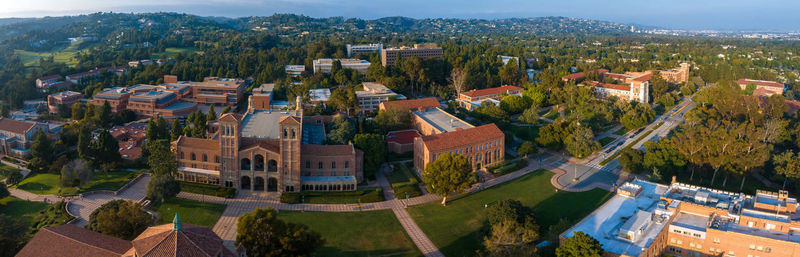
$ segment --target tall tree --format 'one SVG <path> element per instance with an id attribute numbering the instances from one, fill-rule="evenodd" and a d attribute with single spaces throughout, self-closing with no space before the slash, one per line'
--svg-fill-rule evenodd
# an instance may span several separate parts
<path id="1" fill-rule="evenodd" d="M 31 158 L 27 165 L 30 170 L 36 172 L 44 172 L 52 161 L 53 161 L 55 156 L 53 144 L 52 140 L 42 131 L 38 131 L 35 136 L 34 142 L 32 144 L 30 152 Z"/>
<path id="2" fill-rule="evenodd" d="M 103 105 L 102 105 L 97 114 L 97 119 L 101 127 L 105 128 L 109 128 L 111 126 L 113 117 L 113 112 L 111 107 L 108 101 L 104 101 Z"/>
<path id="3" fill-rule="evenodd" d="M 372 177 L 374 173 L 380 170 L 381 166 L 384 162 L 388 151 L 386 143 L 382 135 L 378 134 L 356 134 L 354 138 L 354 146 L 360 149 L 364 152 L 364 164 L 365 176 Z"/>
<path id="4" fill-rule="evenodd" d="M 275 256 L 307 256 L 313 253 L 326 242 L 319 233 L 311 230 L 303 224 L 287 223 L 277 218 L 277 212 L 269 207 L 264 209 L 257 209 L 250 213 L 246 213 L 238 218 L 237 229 L 236 244 L 244 247 L 248 256 L 262 256 L 266 257 Z"/>
<path id="5" fill-rule="evenodd" d="M 150 156 L 148 159 L 148 164 L 155 175 L 174 175 L 177 171 L 177 159 L 175 153 L 171 149 L 169 140 L 165 139 L 160 139 L 147 144 L 148 151 L 150 152 Z"/>
<path id="6" fill-rule="evenodd" d="M 92 140 L 91 137 L 88 126 L 82 122 L 78 124 L 80 127 L 78 137 L 78 144 L 77 146 L 78 156 L 83 159 L 87 159 L 91 158 L 90 145 Z"/>
<path id="7" fill-rule="evenodd" d="M 144 207 L 137 203 L 131 201 L 121 200 L 114 200 L 102 205 L 91 213 L 88 224 L 86 228 L 93 231 L 127 240 L 132 240 L 147 228 L 152 222 L 153 218 L 145 211 Z"/>
<path id="8" fill-rule="evenodd" d="M 119 145 L 117 140 L 110 134 L 108 130 L 102 130 L 98 136 L 96 141 L 93 141 L 90 146 L 91 151 L 93 158 L 93 163 L 98 167 L 107 167 L 107 165 L 113 165 L 120 162 L 122 160 L 121 156 L 119 152 Z"/>
<path id="9" fill-rule="evenodd" d="M 793 150 L 789 150 L 782 153 L 773 156 L 773 162 L 775 166 L 775 171 L 780 174 L 787 178 L 795 179 L 800 178 L 800 154 L 796 154 Z M 784 182 L 784 189 L 785 187 L 785 180 Z"/>
<path id="10" fill-rule="evenodd" d="M 451 85 L 456 92 L 456 97 L 465 91 L 466 83 L 466 74 L 465 74 L 463 69 L 458 67 L 454 67 L 451 71 L 449 81 Z"/>
<path id="11" fill-rule="evenodd" d="M 599 257 L 603 256 L 604 251 L 599 241 L 581 231 L 573 232 L 573 236 L 565 239 L 561 245 L 556 250 L 557 257 Z"/>
<path id="12" fill-rule="evenodd" d="M 473 181 L 472 173 L 472 169 L 464 155 L 457 155 L 450 153 L 445 153 L 436 157 L 436 159 L 428 164 L 422 177 L 426 184 L 428 191 L 443 197 L 441 204 L 446 207 L 447 196 L 451 193 L 463 191 L 468 188 Z"/>
<path id="13" fill-rule="evenodd" d="M 146 197 L 154 202 L 160 202 L 162 203 L 168 199 L 174 197 L 181 191 L 180 184 L 174 179 L 172 175 L 166 174 L 162 174 L 154 177 L 149 181 L 146 187 Z"/>
<path id="14" fill-rule="evenodd" d="M 172 123 L 170 135 L 171 135 L 171 140 L 176 140 L 182 135 L 183 131 L 183 129 L 179 120 L 178 119 L 174 119 L 173 123 Z"/>
<path id="15" fill-rule="evenodd" d="M 564 140 L 565 149 L 573 156 L 579 158 L 583 158 L 590 155 L 594 152 L 600 149 L 600 143 L 594 140 L 594 135 L 590 127 L 583 126 L 576 126 L 572 134 L 572 135 L 566 137 Z"/>

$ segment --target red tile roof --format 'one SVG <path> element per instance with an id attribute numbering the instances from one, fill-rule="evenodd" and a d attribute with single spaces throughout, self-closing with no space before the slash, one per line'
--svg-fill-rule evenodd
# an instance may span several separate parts
<path id="1" fill-rule="evenodd" d="M 182 147 L 186 147 L 202 149 L 211 150 L 219 150 L 219 141 L 211 139 L 195 138 L 185 136 L 181 136 L 177 141 L 177 145 Z"/>
<path id="2" fill-rule="evenodd" d="M 435 151 L 463 146 L 492 139 L 498 139 L 503 140 L 504 134 L 494 123 L 471 128 L 459 130 L 450 132 L 420 137 L 428 151 Z"/>
<path id="3" fill-rule="evenodd" d="M 650 80 L 653 75 L 652 73 L 648 73 L 648 74 L 643 75 L 639 77 L 634 78 L 633 81 L 640 82 L 642 82 Z"/>
<path id="4" fill-rule="evenodd" d="M 34 257 L 71 256 L 118 257 L 122 255 L 132 247 L 131 242 L 91 231 L 71 224 L 42 228 L 25 247 L 15 256 L 24 257 Z"/>
<path id="5" fill-rule="evenodd" d="M 477 97 L 504 93 L 508 93 L 510 91 L 520 91 L 523 89 L 520 87 L 507 85 L 503 85 L 505 86 L 476 90 L 474 89 L 467 92 L 461 94 L 470 97 Z"/>
<path id="6" fill-rule="evenodd" d="M 577 72 L 579 73 L 575 73 L 567 75 L 563 77 L 562 76 L 562 80 L 576 80 L 584 77 L 585 76 L 584 72 Z M 600 74 L 604 74 L 609 72 L 609 70 L 605 69 L 598 69 L 594 71 L 597 72 Z"/>
<path id="7" fill-rule="evenodd" d="M 386 141 L 390 143 L 405 144 L 413 144 L 414 138 L 422 136 L 415 130 L 405 130 L 403 131 L 393 131 L 388 133 L 386 137 Z"/>
<path id="8" fill-rule="evenodd" d="M 777 82 L 773 81 L 755 80 L 743 78 L 738 80 L 738 84 L 743 85 L 750 84 L 748 83 L 753 83 L 757 85 L 757 86 L 772 87 L 784 88 L 784 84 Z"/>
<path id="9" fill-rule="evenodd" d="M 431 97 L 429 98 L 425 98 L 405 100 L 401 100 L 385 102 L 380 104 L 385 108 L 382 109 L 391 108 L 417 109 L 423 108 L 421 109 L 440 107 L 441 105 L 436 98 Z"/>
<path id="10" fill-rule="evenodd" d="M 610 84 L 602 83 L 594 81 L 590 81 L 592 82 L 589 82 L 589 85 L 593 87 L 607 88 L 610 89 L 619 90 L 630 91 L 630 86 L 626 85 L 614 84 Z"/>
<path id="11" fill-rule="evenodd" d="M 29 130 L 35 126 L 35 123 L 23 121 L 19 121 L 8 118 L 0 118 L 0 130 L 7 131 L 18 134 L 25 134 Z"/>
<path id="12" fill-rule="evenodd" d="M 136 256 L 149 257 L 198 256 L 219 257 L 217 256 L 231 257 L 236 256 L 224 247 L 222 239 L 218 236 L 208 227 L 200 226 L 184 223 L 179 225 L 181 229 L 175 229 L 174 223 L 171 223 L 148 228 L 132 241 L 133 246 Z"/>
<path id="13" fill-rule="evenodd" d="M 61 75 L 49 75 L 51 76 L 47 76 L 38 78 L 40 80 L 44 81 L 48 80 L 61 78 Z"/>

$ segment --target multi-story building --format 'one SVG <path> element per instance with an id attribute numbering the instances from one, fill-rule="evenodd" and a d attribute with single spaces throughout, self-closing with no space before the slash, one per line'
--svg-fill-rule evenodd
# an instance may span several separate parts
<path id="1" fill-rule="evenodd" d="M 602 83 L 595 81 L 584 83 L 592 87 L 592 91 L 597 98 L 602 99 L 606 99 L 611 96 L 615 96 L 624 101 L 635 101 L 643 103 L 647 103 L 649 100 L 649 83 L 646 81 L 632 83 L 628 85 L 614 84 Z"/>
<path id="2" fill-rule="evenodd" d="M 77 92 L 69 91 L 60 92 L 48 95 L 47 101 L 48 107 L 50 113 L 57 113 L 59 110 L 59 106 L 63 104 L 70 108 L 71 108 L 73 104 L 81 100 L 82 94 Z"/>
<path id="3" fill-rule="evenodd" d="M 322 145 L 312 144 L 312 140 L 305 135 L 313 134 L 313 129 L 319 128 L 318 124 L 304 121 L 301 98 L 297 97 L 296 102 L 297 109 L 293 111 L 250 110 L 245 114 L 225 113 L 215 123 L 216 131 L 206 139 L 182 136 L 172 144 L 178 156 L 178 171 L 175 179 L 187 181 L 212 184 L 249 190 L 275 192 L 318 191 L 346 191 L 355 190 L 359 182 L 363 181 L 363 152 L 352 145 Z"/>
<path id="4" fill-rule="evenodd" d="M 319 104 L 326 105 L 330 97 L 331 93 L 330 89 L 328 88 L 322 88 L 318 89 L 313 89 L 309 90 L 309 99 L 310 103 L 314 105 Z"/>
<path id="5" fill-rule="evenodd" d="M 88 71 L 74 74 L 66 75 L 65 80 L 73 84 L 80 84 L 81 80 L 86 78 L 99 76 L 101 73 L 108 72 L 113 73 L 118 76 L 122 76 L 127 72 L 127 68 L 122 66 L 108 66 L 110 67 L 105 67 L 93 69 Z"/>
<path id="6" fill-rule="evenodd" d="M 398 58 L 403 58 L 418 57 L 423 59 L 430 58 L 440 58 L 443 54 L 443 49 L 439 47 L 435 44 L 429 43 L 431 44 L 415 44 L 413 48 L 404 47 L 398 48 L 386 48 L 381 51 L 381 58 L 383 67 L 393 66 Z"/>
<path id="7" fill-rule="evenodd" d="M 378 52 L 380 53 L 384 46 L 380 43 L 376 43 L 378 44 L 358 45 L 354 45 L 348 44 L 346 45 L 347 49 L 347 56 L 348 58 L 353 56 L 357 54 L 366 54 L 374 52 Z"/>
<path id="8" fill-rule="evenodd" d="M 334 61 L 338 60 L 341 64 L 342 68 L 355 70 L 359 72 L 366 72 L 371 64 L 369 61 L 357 59 L 335 59 L 325 58 L 323 59 L 317 59 L 313 61 L 313 69 L 315 73 L 317 72 L 330 73 L 333 65 Z"/>
<path id="9" fill-rule="evenodd" d="M 122 87 L 116 87 L 114 88 L 108 88 L 101 91 L 95 94 L 92 99 L 91 104 L 98 106 L 102 106 L 104 102 L 108 102 L 111 107 L 113 112 L 118 113 L 126 109 L 127 108 L 128 100 L 133 91 L 127 89 Z"/>
<path id="10" fill-rule="evenodd" d="M 389 108 L 397 108 L 413 110 L 424 109 L 432 108 L 441 107 L 441 105 L 436 98 L 432 97 L 427 98 L 411 99 L 408 100 L 384 102 L 379 105 L 381 110 L 385 110 Z"/>
<path id="11" fill-rule="evenodd" d="M 459 128 L 449 132 L 422 136 L 414 139 L 414 162 L 415 168 L 419 171 L 424 171 L 429 163 L 436 160 L 441 154 L 450 153 L 460 155 L 464 155 L 472 166 L 473 170 L 477 170 L 494 165 L 503 161 L 504 153 L 504 134 L 494 123 L 481 126 L 463 129 Z"/>
<path id="12" fill-rule="evenodd" d="M 355 92 L 356 95 L 359 102 L 360 112 L 368 112 L 377 111 L 381 103 L 386 102 L 390 100 L 404 100 L 407 98 L 405 96 L 396 93 L 389 89 L 385 85 L 375 82 L 363 82 L 362 84 L 363 90 L 359 90 Z"/>
<path id="13" fill-rule="evenodd" d="M 205 77 L 203 82 L 183 81 L 178 81 L 176 76 L 168 76 L 163 77 L 165 86 L 188 86 L 191 90 L 191 94 L 182 99 L 186 101 L 202 104 L 212 104 L 232 106 L 237 104 L 241 100 L 245 100 L 243 99 L 245 88 L 245 81 L 240 79 L 228 78 Z"/>
<path id="14" fill-rule="evenodd" d="M 679 67 L 670 69 L 663 70 L 659 70 L 660 76 L 666 81 L 673 84 L 686 83 L 688 82 L 690 70 L 690 63 L 681 63 Z"/>
<path id="15" fill-rule="evenodd" d="M 656 257 L 665 255 L 690 257 L 747 256 L 800 256 L 800 236 L 796 235 L 800 228 L 800 220 L 796 210 L 800 206 L 795 198 L 789 197 L 786 191 L 773 192 L 757 191 L 755 196 L 728 192 L 679 183 L 674 180 L 669 186 L 638 180 L 627 182 L 617 189 L 617 194 L 573 227 L 561 234 L 562 241 L 580 230 L 601 242 L 606 256 Z"/>
<path id="16" fill-rule="evenodd" d="M 782 94 L 786 91 L 786 87 L 783 83 L 772 81 L 756 80 L 743 78 L 736 81 L 742 90 L 746 89 L 748 85 L 752 84 L 756 86 L 756 91 L 759 91 L 759 93 L 754 93 L 754 95 L 758 95 L 769 96 L 775 94 Z"/>
<path id="17" fill-rule="evenodd" d="M 124 126 L 114 126 L 109 132 L 118 142 L 120 154 L 124 160 L 133 161 L 140 157 L 142 153 L 142 144 L 146 138 L 147 123 L 134 122 Z"/>
<path id="18" fill-rule="evenodd" d="M 286 65 L 285 68 L 285 73 L 293 77 L 297 77 L 302 75 L 302 74 L 305 70 L 305 65 Z"/>
<path id="19" fill-rule="evenodd" d="M 272 94 L 273 89 L 274 91 L 274 84 L 263 84 L 257 88 L 254 88 L 250 97 L 248 108 L 254 110 L 271 110 Z"/>
<path id="20" fill-rule="evenodd" d="M 408 130 L 392 131 L 388 133 L 385 138 L 387 142 L 387 148 L 389 152 L 400 154 L 408 152 L 412 152 L 414 149 L 414 142 L 415 138 L 420 137 L 420 133 L 413 129 Z"/>
<path id="21" fill-rule="evenodd" d="M 177 88 L 173 86 L 171 91 L 164 89 L 169 87 L 146 85 L 137 85 L 126 88 L 118 87 L 103 90 L 94 95 L 91 104 L 100 107 L 107 101 L 111 107 L 113 112 L 118 113 L 124 110 L 130 110 L 140 116 L 159 116 L 169 118 L 184 117 L 197 109 L 197 104 L 189 102 L 180 101 L 181 97 L 176 92 L 180 93 L 183 89 Z"/>
<path id="22" fill-rule="evenodd" d="M 0 117 L 0 154 L 7 155 L 19 158 L 26 158 L 30 157 L 30 148 L 37 132 L 41 131 L 48 132 L 48 125 L 46 124 L 35 122 L 21 121 Z"/>
<path id="23" fill-rule="evenodd" d="M 40 91 L 44 92 L 52 88 L 59 89 L 63 89 L 72 84 L 68 81 L 61 81 L 61 75 L 53 75 L 37 78 L 35 82 L 37 87 Z"/>
<path id="24" fill-rule="evenodd" d="M 505 65 L 510 61 L 511 61 L 515 62 L 518 66 L 519 64 L 519 57 L 507 56 L 498 55 L 498 59 L 499 57 L 504 66 Z"/>
<path id="25" fill-rule="evenodd" d="M 508 95 L 514 95 L 521 96 L 523 88 L 515 86 L 505 85 L 499 87 L 476 90 L 472 90 L 459 94 L 459 97 L 456 101 L 461 107 L 471 111 L 481 106 L 482 103 L 487 102 L 497 105 L 499 105 L 501 99 Z"/>

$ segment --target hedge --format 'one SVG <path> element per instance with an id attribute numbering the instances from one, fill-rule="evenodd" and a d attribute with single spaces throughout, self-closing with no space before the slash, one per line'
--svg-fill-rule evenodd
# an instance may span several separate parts
<path id="1" fill-rule="evenodd" d="M 203 194 L 213 196 L 229 198 L 233 198 L 236 193 L 236 189 L 232 188 L 226 188 L 214 185 L 203 184 L 181 181 L 179 181 L 182 192 L 186 192 L 199 194 Z"/>
<path id="2" fill-rule="evenodd" d="M 495 175 L 500 176 L 516 171 L 527 166 L 528 164 L 527 159 L 520 159 L 512 162 L 510 161 L 504 161 L 494 166 L 487 168 L 489 171 Z"/>
<path id="3" fill-rule="evenodd" d="M 373 187 L 369 188 L 361 189 L 353 191 L 331 192 L 317 192 L 313 191 L 293 192 L 282 192 L 280 201 L 284 203 L 300 203 L 302 199 L 307 203 L 362 203 L 377 202 L 385 200 L 383 194 L 381 187 Z"/>

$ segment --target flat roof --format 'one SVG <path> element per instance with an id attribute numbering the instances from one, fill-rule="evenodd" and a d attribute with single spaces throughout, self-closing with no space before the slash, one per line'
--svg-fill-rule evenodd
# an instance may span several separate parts
<path id="1" fill-rule="evenodd" d="M 706 231 L 706 229 L 709 224 L 709 217 L 700 215 L 683 212 L 680 212 L 672 221 L 671 225 L 674 225 L 699 231 Z"/>
<path id="2" fill-rule="evenodd" d="M 630 197 L 617 194 L 574 226 L 560 235 L 569 239 L 575 232 L 581 231 L 598 240 L 605 251 L 633 256 L 638 256 L 648 247 L 669 222 L 653 222 L 642 235 L 638 235 L 635 242 L 618 237 L 619 230 L 630 220 L 634 219 L 629 225 L 648 221 L 640 218 L 653 212 L 656 216 L 669 215 L 669 211 L 658 208 L 659 196 L 668 190 L 666 186 L 636 179 L 632 183 L 642 187 L 642 191 L 635 197 Z"/>
<path id="3" fill-rule="evenodd" d="M 280 129 L 279 122 L 282 117 L 290 116 L 292 112 L 284 111 L 255 111 L 255 112 L 246 114 L 242 121 L 242 132 L 241 130 L 242 137 L 257 138 L 265 138 L 278 139 L 280 135 Z"/>
<path id="4" fill-rule="evenodd" d="M 161 109 L 166 110 L 181 110 L 191 108 L 197 105 L 196 103 L 186 102 L 182 101 L 178 101 L 164 108 Z"/>
<path id="5" fill-rule="evenodd" d="M 329 88 L 321 88 L 319 89 L 313 89 L 309 90 L 309 93 L 310 101 L 324 101 L 322 102 L 328 101 L 331 94 L 331 92 Z"/>
<path id="6" fill-rule="evenodd" d="M 468 123 L 444 111 L 439 108 L 430 108 L 423 111 L 413 111 L 413 113 L 440 131 L 449 132 L 455 131 L 457 129 L 466 129 L 474 127 Z"/>

